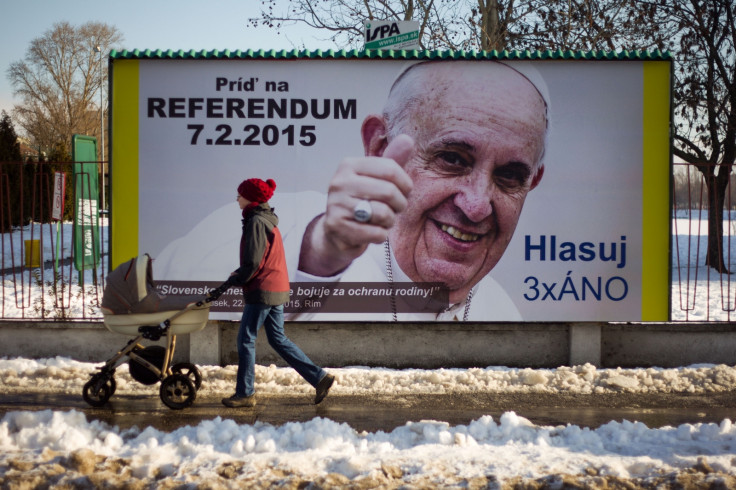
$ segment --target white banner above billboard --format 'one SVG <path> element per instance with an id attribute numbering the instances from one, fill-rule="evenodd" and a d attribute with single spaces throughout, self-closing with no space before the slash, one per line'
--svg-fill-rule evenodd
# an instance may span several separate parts
<path id="1" fill-rule="evenodd" d="M 419 22 L 415 21 L 369 21 L 365 23 L 365 49 L 378 49 L 411 50 L 420 49 L 419 40 Z"/>

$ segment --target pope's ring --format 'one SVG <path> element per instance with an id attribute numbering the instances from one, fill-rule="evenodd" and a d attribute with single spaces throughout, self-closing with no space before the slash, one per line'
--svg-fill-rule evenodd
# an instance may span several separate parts
<path id="1" fill-rule="evenodd" d="M 353 212 L 353 216 L 356 221 L 362 223 L 366 223 L 370 221 L 372 217 L 372 209 L 370 201 L 366 200 L 359 200 L 355 206 Z"/>

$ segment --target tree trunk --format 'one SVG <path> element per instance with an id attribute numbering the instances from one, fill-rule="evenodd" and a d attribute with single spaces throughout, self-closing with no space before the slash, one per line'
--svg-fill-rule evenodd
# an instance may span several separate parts
<path id="1" fill-rule="evenodd" d="M 708 238 L 706 260 L 706 265 L 711 267 L 719 272 L 730 274 L 727 265 L 724 261 L 723 246 L 723 215 L 726 190 L 728 186 L 728 176 L 730 173 L 730 166 L 720 166 L 718 174 L 712 173 L 706 178 L 706 184 L 708 192 Z"/>
<path id="2" fill-rule="evenodd" d="M 479 0 L 478 4 L 481 14 L 481 46 L 484 51 L 496 50 L 500 50 L 504 49 L 504 37 L 501 32 L 502 28 L 500 24 L 499 13 L 499 6 L 497 0 Z"/>

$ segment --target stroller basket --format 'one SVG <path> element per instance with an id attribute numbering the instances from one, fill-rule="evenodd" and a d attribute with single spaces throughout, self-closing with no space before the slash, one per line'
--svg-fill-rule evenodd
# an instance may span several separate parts
<path id="1" fill-rule="evenodd" d="M 211 300 L 215 300 L 229 287 L 225 284 L 203 296 L 170 297 L 159 293 L 153 279 L 151 259 L 147 253 L 119 266 L 108 275 L 101 306 L 104 318 L 104 324 L 110 331 L 135 337 L 100 368 L 83 387 L 83 397 L 88 404 L 97 407 L 104 406 L 115 391 L 116 385 L 114 374 L 117 367 L 127 361 L 134 379 L 144 384 L 161 383 L 159 393 L 164 404 L 173 409 L 180 409 L 190 406 L 194 401 L 202 380 L 200 370 L 192 363 L 172 363 L 177 335 L 195 332 L 203 329 L 207 323 Z M 165 347 L 155 345 L 146 347 L 140 343 L 143 339 L 158 340 L 165 335 Z"/>
<path id="2" fill-rule="evenodd" d="M 153 279 L 151 258 L 146 254 L 123 264 L 110 273 L 104 290 L 102 304 L 103 322 L 110 331 L 128 335 L 138 335 L 140 325 L 157 325 L 169 319 L 172 334 L 183 334 L 195 332 L 204 328 L 208 318 L 210 303 L 197 296 L 166 296 L 158 293 Z"/>
<path id="3" fill-rule="evenodd" d="M 147 313 L 124 315 L 104 314 L 104 324 L 110 331 L 127 335 L 138 335 L 139 331 L 139 327 L 147 325 L 158 325 L 174 316 L 179 311 L 164 311 L 155 313 Z M 175 335 L 195 332 L 203 329 L 207 322 L 209 310 L 209 303 L 200 307 L 194 306 L 190 309 L 175 318 L 171 319 L 171 333 Z"/>

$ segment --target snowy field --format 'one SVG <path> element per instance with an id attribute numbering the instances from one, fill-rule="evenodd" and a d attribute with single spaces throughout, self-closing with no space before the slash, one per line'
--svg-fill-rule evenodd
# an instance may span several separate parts
<path id="1" fill-rule="evenodd" d="M 10 234 L 0 234 L 0 242 L 3 300 L 0 311 L 0 318 L 87 319 L 102 319 L 98 305 L 101 300 L 108 263 L 108 227 L 107 218 L 101 218 L 99 226 L 100 249 L 103 253 L 99 260 L 99 267 L 78 272 L 71 262 L 73 250 L 73 227 L 72 222 L 29 225 Z M 21 268 L 26 262 L 26 242 L 37 240 L 41 247 L 40 256 L 45 267 Z M 53 284 L 56 275 L 64 287 L 55 291 Z"/>
<path id="2" fill-rule="evenodd" d="M 704 266 L 708 234 L 707 212 L 681 210 L 677 212 L 676 218 L 672 224 L 672 233 L 671 318 L 675 321 L 728 321 L 736 319 L 736 275 L 722 274 Z M 736 212 L 732 211 L 730 220 L 724 221 L 724 259 L 730 271 L 736 271 Z"/>
<path id="3" fill-rule="evenodd" d="M 224 409 L 220 417 L 165 433 L 150 427 L 123 429 L 88 419 L 80 411 L 9 412 L 0 419 L 0 488 L 62 487 L 67 488 L 246 488 L 516 488 L 684 488 L 736 488 L 736 427 L 732 422 L 685 424 L 675 427 L 648 427 L 638 421 L 611 422 L 594 429 L 576 426 L 538 426 L 510 411 L 497 419 L 487 415 L 462 426 L 429 420 L 401 426 L 390 432 L 363 433 L 325 418 L 279 426 L 236 424 Z M 546 370 L 489 367 L 482 369 L 396 370 L 358 367 L 329 369 L 338 378 L 330 396 L 365 394 L 514 392 L 535 393 L 665 393 L 706 394 L 736 390 L 736 366 L 701 365 L 670 369 L 600 369 L 586 365 Z M 97 365 L 59 357 L 55 359 L 0 359 L 0 396 L 16 393 L 78 393 Z M 686 314 L 673 307 L 673 320 L 726 320 L 733 303 L 735 285 L 725 277 L 727 297 L 721 302 L 722 276 L 710 274 L 693 260 L 688 268 L 673 267 L 672 298 L 684 297 L 690 308 Z M 292 369 L 257 365 L 257 392 L 261 394 L 298 393 L 311 394 L 313 390 Z M 200 391 L 202 396 L 228 396 L 234 387 L 235 366 L 200 366 L 205 381 Z M 688 222 L 679 218 L 672 228 L 677 231 L 680 260 L 704 251 L 705 231 L 699 230 L 699 239 L 684 240 Z M 125 364 L 118 369 L 116 397 L 151 393 L 151 388 L 131 380 Z M 726 255 L 736 261 L 736 250 Z"/>

